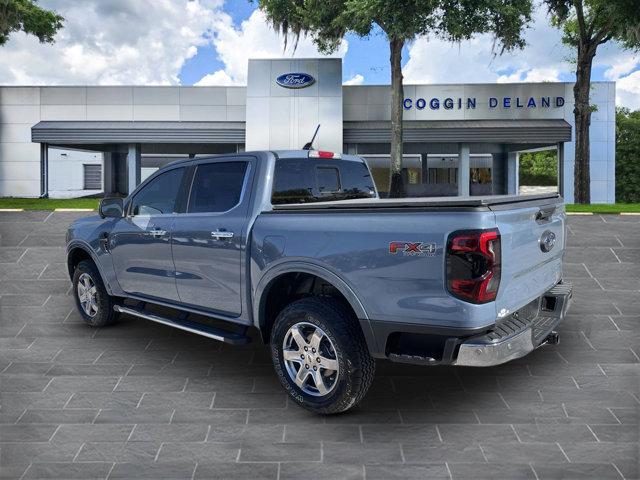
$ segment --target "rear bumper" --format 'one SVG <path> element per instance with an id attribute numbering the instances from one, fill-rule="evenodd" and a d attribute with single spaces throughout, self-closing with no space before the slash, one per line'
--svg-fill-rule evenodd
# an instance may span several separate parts
<path id="1" fill-rule="evenodd" d="M 499 365 L 524 356 L 540 346 L 548 342 L 550 338 L 557 342 L 557 336 L 553 335 L 555 329 L 564 318 L 571 302 L 572 296 L 572 285 L 564 283 L 557 285 L 542 296 L 539 301 L 545 305 L 539 305 L 537 314 L 530 319 L 522 319 L 516 314 L 509 317 L 498 325 L 490 332 L 466 339 L 460 344 L 457 357 L 452 363 L 461 366 L 475 366 L 482 367 Z"/>
<path id="2" fill-rule="evenodd" d="M 394 362 L 424 365 L 434 365 L 441 364 L 467 366 L 489 366 L 498 365 L 524 356 L 545 343 L 557 343 L 557 336 L 553 331 L 563 319 L 571 302 L 572 294 L 572 284 L 563 283 L 557 285 L 529 304 L 494 325 L 473 330 L 467 329 L 429 326 L 422 324 L 411 324 L 383 321 L 363 321 L 363 329 L 370 353 L 377 358 L 385 358 Z"/>

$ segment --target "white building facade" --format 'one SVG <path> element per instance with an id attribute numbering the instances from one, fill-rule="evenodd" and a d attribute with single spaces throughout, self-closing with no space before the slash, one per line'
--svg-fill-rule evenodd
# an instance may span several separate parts
<path id="1" fill-rule="evenodd" d="M 265 149 L 299 149 L 310 140 L 317 126 L 321 124 L 314 148 L 360 154 L 369 162 L 378 188 L 383 194 L 388 188 L 391 97 L 390 86 L 343 86 L 341 59 L 276 59 L 249 61 L 247 87 L 198 87 L 92 86 L 70 87 L 0 87 L 0 197 L 79 196 L 102 192 L 126 194 L 155 169 L 176 158 Z M 409 196 L 513 194 L 518 192 L 518 159 L 521 152 L 549 149 L 558 153 L 558 188 L 569 204 L 573 201 L 574 132 L 572 83 L 520 83 L 494 84 L 405 85 L 404 116 L 404 178 Z M 590 98 L 595 107 L 590 130 L 592 203 L 615 203 L 615 83 L 594 82 Z"/>

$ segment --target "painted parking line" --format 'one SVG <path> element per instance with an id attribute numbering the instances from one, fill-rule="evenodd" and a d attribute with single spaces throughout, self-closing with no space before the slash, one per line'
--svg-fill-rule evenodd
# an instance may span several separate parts
<path id="1" fill-rule="evenodd" d="M 57 208 L 53 211 L 58 212 L 91 212 L 96 210 L 89 208 L 88 208 Z"/>

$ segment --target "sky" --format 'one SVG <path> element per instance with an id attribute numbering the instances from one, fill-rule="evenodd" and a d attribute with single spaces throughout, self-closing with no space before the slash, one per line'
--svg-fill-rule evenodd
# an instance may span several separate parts
<path id="1" fill-rule="evenodd" d="M 4 47 L 0 47 L 0 85 L 245 85 L 248 58 L 311 57 L 320 55 L 310 39 L 302 37 L 295 52 L 291 47 L 284 51 L 284 39 L 268 25 L 254 0 L 145 0 L 39 0 L 42 6 L 56 10 L 65 17 L 65 28 L 58 33 L 55 45 L 42 45 L 33 37 L 17 32 Z M 525 33 L 526 49 L 497 56 L 492 53 L 492 37 L 481 35 L 459 44 L 451 44 L 435 38 L 418 38 L 403 49 L 403 71 L 406 83 L 455 83 L 565 81 L 573 81 L 572 52 L 562 44 L 560 32 L 550 26 L 545 9 L 538 5 L 532 23 Z M 378 31 L 365 39 L 348 34 L 332 56 L 343 58 L 343 83 L 348 84 L 390 84 L 389 49 L 384 35 Z M 600 47 L 594 62 L 593 80 L 616 80 L 617 105 L 640 110 L 640 53 L 625 51 L 613 42 Z"/>

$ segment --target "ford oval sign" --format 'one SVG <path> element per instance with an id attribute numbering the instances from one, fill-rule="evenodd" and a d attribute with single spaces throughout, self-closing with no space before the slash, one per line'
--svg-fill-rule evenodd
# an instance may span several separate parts
<path id="1" fill-rule="evenodd" d="M 309 74 L 303 73 L 287 73 L 277 77 L 276 82 L 279 85 L 285 88 L 290 88 L 295 89 L 304 88 L 309 86 L 315 83 L 315 78 Z"/>

